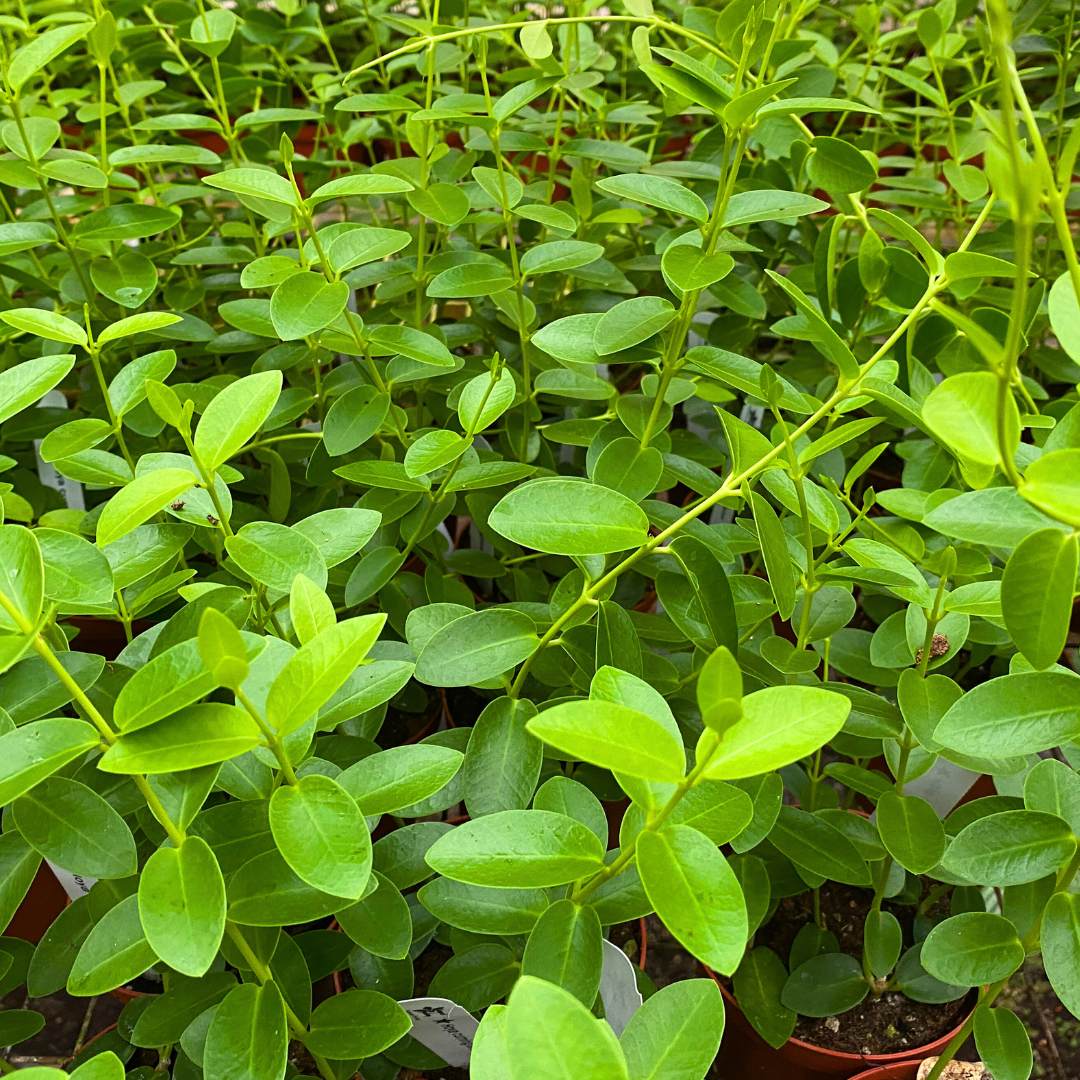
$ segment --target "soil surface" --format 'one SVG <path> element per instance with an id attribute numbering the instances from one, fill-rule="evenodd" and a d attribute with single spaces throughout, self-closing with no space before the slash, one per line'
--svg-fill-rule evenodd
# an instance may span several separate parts
<path id="1" fill-rule="evenodd" d="M 796 1038 L 828 1049 L 857 1054 L 885 1054 L 905 1051 L 932 1043 L 958 1026 L 972 1006 L 967 998 L 939 1005 L 914 1002 L 900 993 L 887 992 L 876 997 L 870 995 L 859 1005 L 835 1017 L 815 1018 L 799 1017 L 794 1033 Z M 824 926 L 836 936 L 842 951 L 861 959 L 864 921 L 870 907 L 871 895 L 868 891 L 827 881 L 821 890 L 821 913 Z M 804 894 L 781 900 L 775 915 L 756 935 L 755 944 L 768 946 L 786 962 L 798 931 L 813 921 L 812 895 Z M 905 947 L 911 944 L 914 908 L 907 905 L 891 905 L 886 902 L 884 908 L 896 916 L 904 932 Z"/>

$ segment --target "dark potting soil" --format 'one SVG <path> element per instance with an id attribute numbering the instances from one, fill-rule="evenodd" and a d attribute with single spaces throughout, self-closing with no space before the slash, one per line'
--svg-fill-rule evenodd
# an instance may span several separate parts
<path id="1" fill-rule="evenodd" d="M 0 999 L 0 1005 L 5 1009 L 33 1009 L 45 1018 L 44 1027 L 32 1037 L 19 1043 L 8 1052 L 7 1059 L 19 1068 L 37 1065 L 63 1066 L 98 1036 L 106 1037 L 117 1021 L 123 1007 L 122 1003 L 110 995 L 91 999 L 74 997 L 62 992 L 40 998 L 28 999 L 24 989 L 19 989 Z"/>
<path id="2" fill-rule="evenodd" d="M 899 992 L 886 992 L 877 997 L 870 995 L 859 1005 L 835 1017 L 797 1019 L 794 1037 L 829 1050 L 860 1054 L 885 1054 L 901 1052 L 932 1043 L 958 1026 L 970 1010 L 971 1002 L 966 998 L 943 1004 L 916 1003 Z M 864 922 L 872 900 L 871 892 L 842 884 L 827 883 L 820 889 L 821 913 L 825 928 L 835 935 L 842 951 L 861 959 Z M 798 931 L 813 921 L 812 893 L 781 899 L 773 918 L 755 935 L 755 944 L 768 946 L 786 962 Z M 896 916 L 903 930 L 906 945 L 912 942 L 913 906 L 884 904 L 884 908 Z M 932 907 L 930 914 L 947 915 L 947 897 L 940 902 L 941 912 Z"/>

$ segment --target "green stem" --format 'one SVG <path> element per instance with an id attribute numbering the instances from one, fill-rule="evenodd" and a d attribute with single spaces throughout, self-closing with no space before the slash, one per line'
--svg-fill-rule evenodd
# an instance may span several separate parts
<path id="1" fill-rule="evenodd" d="M 770 464 L 785 449 L 782 442 L 736 474 L 733 470 L 714 492 L 689 508 L 681 517 L 622 560 L 598 579 L 585 586 L 580 597 L 558 616 L 541 638 L 537 647 L 523 663 L 510 687 L 510 697 L 519 697 L 535 658 L 557 637 L 563 628 L 574 620 L 583 607 L 597 603 L 595 597 L 620 576 L 722 500 L 737 495 L 744 483 Z M 809 431 L 843 401 L 857 393 L 862 380 L 916 321 L 938 293 L 945 287 L 944 279 L 933 277 L 921 297 L 873 354 L 860 368 L 858 375 L 847 383 L 839 385 L 823 404 L 790 434 L 793 441 Z"/>

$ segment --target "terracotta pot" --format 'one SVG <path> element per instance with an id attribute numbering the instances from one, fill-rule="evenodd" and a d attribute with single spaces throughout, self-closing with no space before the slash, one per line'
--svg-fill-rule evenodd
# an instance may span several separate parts
<path id="1" fill-rule="evenodd" d="M 779 1049 L 774 1049 L 761 1038 L 743 1015 L 732 995 L 721 985 L 726 1008 L 725 1034 L 721 1049 L 721 1058 L 730 1075 L 751 1080 L 818 1080 L 822 1077 L 854 1077 L 871 1076 L 913 1078 L 919 1062 L 938 1054 L 959 1031 L 964 1021 L 932 1043 L 897 1053 L 864 1055 L 828 1050 L 793 1037 Z M 866 1074 L 857 1071 L 871 1066 L 876 1067 Z M 880 1071 L 898 1068 L 898 1072 Z"/>
<path id="2" fill-rule="evenodd" d="M 35 944 L 39 942 L 46 931 L 68 904 L 68 896 L 47 865 L 43 861 L 26 895 L 5 932 L 9 936 L 17 937 Z"/>
<path id="3" fill-rule="evenodd" d="M 885 1066 L 858 1074 L 853 1080 L 916 1080 L 919 1066 L 918 1062 L 899 1065 Z"/>

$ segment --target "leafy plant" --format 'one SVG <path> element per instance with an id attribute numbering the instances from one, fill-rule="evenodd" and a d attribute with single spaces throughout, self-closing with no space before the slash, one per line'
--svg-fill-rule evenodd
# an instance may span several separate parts
<path id="1" fill-rule="evenodd" d="M 1080 270 L 1071 234 L 1073 16 L 1068 4 L 804 5 L 743 0 L 707 7 L 629 0 L 616 14 L 582 3 L 543 20 L 513 6 L 239 4 L 94 5 L 88 13 L 28 5 L 4 19 L 0 409 L 0 806 L 0 924 L 8 927 L 44 859 L 75 894 L 35 949 L 11 935 L 0 943 L 4 989 L 94 997 L 142 981 L 114 1036 L 91 1044 L 71 1075 L 100 1080 L 132 1076 L 376 1078 L 466 1062 L 479 1080 L 703 1078 L 725 1031 L 723 997 L 705 977 L 652 989 L 637 1012 L 616 928 L 654 915 L 778 1046 L 803 1015 L 835 1015 L 890 989 L 933 1004 L 977 992 L 978 1003 L 933 1075 L 971 1032 L 999 1080 L 1027 1077 L 1031 1054 L 1018 1019 L 993 1005 L 1008 978 L 1037 949 L 1061 1001 L 1080 1016 L 1075 879 L 1080 688 L 1066 648 L 1077 575 Z M 819 909 L 830 882 L 865 890 L 869 909 L 857 956 L 841 950 Z M 806 893 L 814 914 L 784 959 L 760 942 L 782 899 Z M 31 1009 L 0 1013 L 7 1044 L 31 1037 L 44 1021 Z M 997 794 L 952 808 L 977 773 L 992 776 Z M 441 1033 L 416 995 L 446 1000 Z"/>

